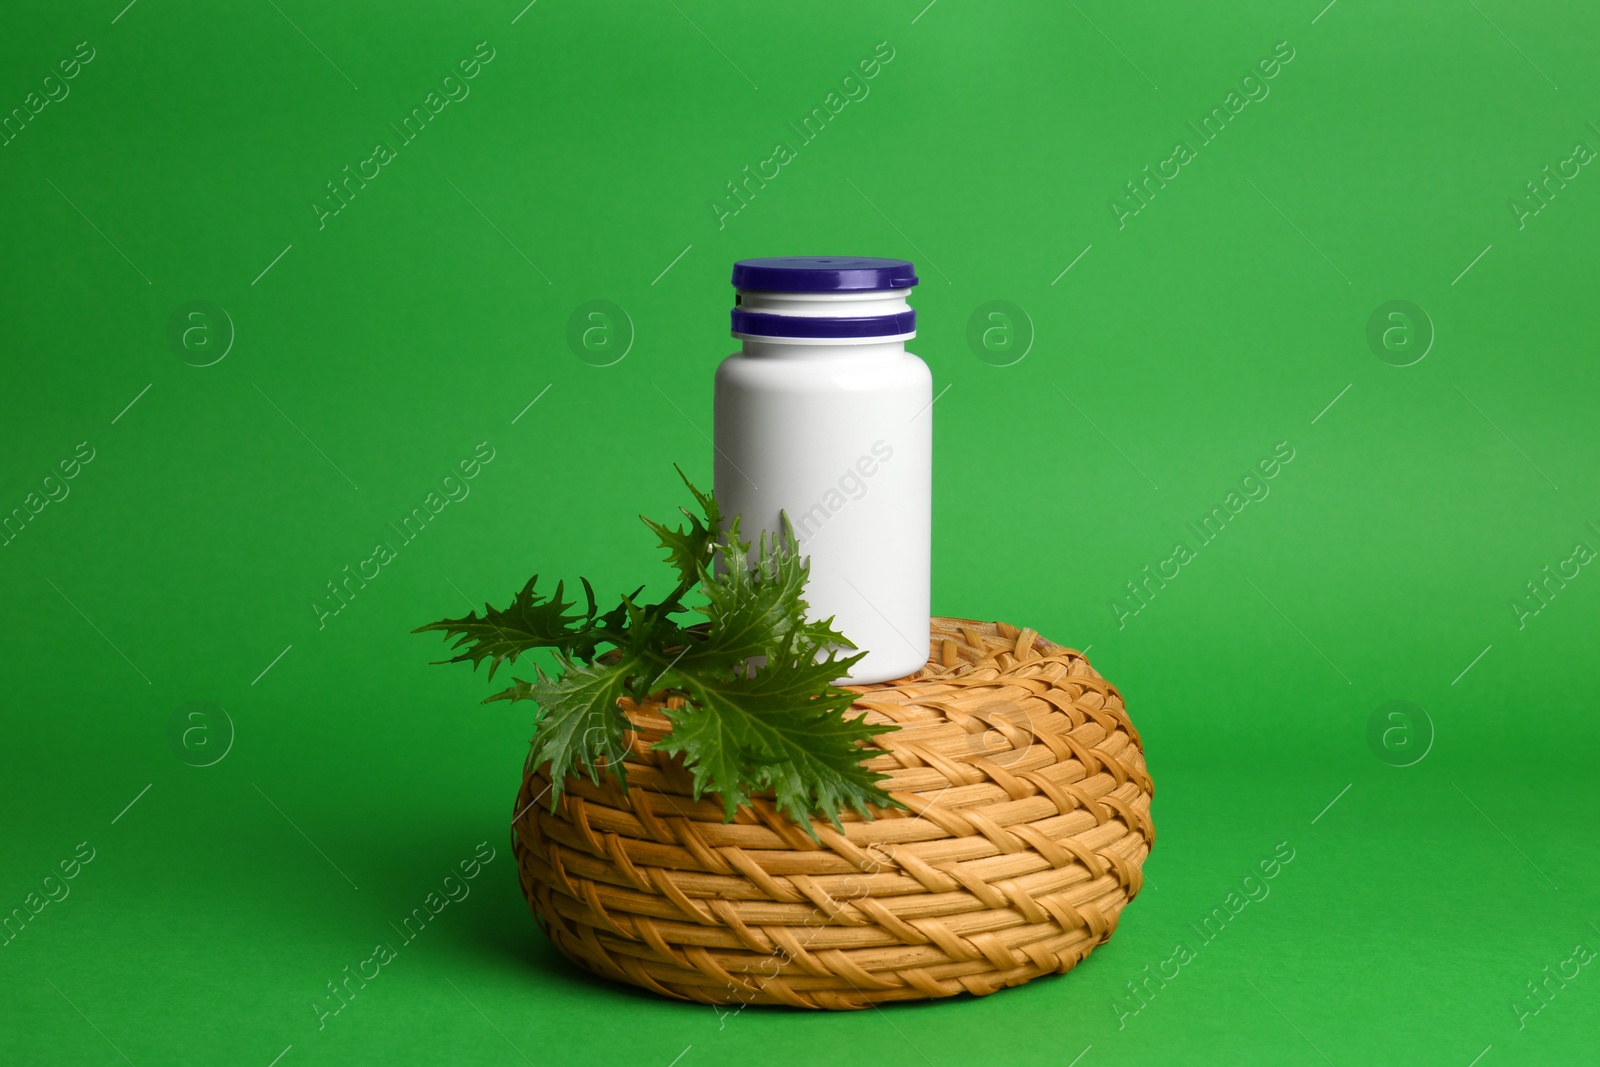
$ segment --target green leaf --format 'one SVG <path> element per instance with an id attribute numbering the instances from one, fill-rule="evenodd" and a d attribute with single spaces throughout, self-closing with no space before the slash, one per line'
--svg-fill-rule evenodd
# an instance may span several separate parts
<path id="1" fill-rule="evenodd" d="M 582 640 L 574 641 L 571 648 L 567 650 L 569 655 L 591 663 L 595 659 L 598 643 L 605 642 L 619 644 L 626 633 L 629 603 L 643 590 L 643 585 L 630 594 L 624 596 L 615 608 L 594 620 L 591 628 Z M 590 590 L 589 595 L 591 617 L 594 610 L 593 594 Z M 586 579 L 584 588 L 589 589 Z"/>
<path id="2" fill-rule="evenodd" d="M 755 562 L 748 562 L 748 544 L 740 539 L 740 520 L 736 517 L 730 525 L 726 543 L 715 546 L 721 565 L 717 573 L 704 575 L 703 589 L 708 602 L 697 609 L 709 618 L 705 644 L 694 652 L 688 666 L 717 662 L 736 663 L 758 656 L 776 656 L 794 636 L 804 644 L 822 649 L 856 647 L 832 626 L 832 619 L 813 622 L 804 618 L 808 606 L 802 595 L 809 576 L 809 560 L 800 556 L 786 520 L 782 535 L 760 535 Z"/>
<path id="3" fill-rule="evenodd" d="M 457 637 L 451 662 L 490 660 L 490 678 L 499 664 L 537 647 L 554 649 L 556 669 L 551 676 L 536 668 L 535 682 L 518 681 L 488 700 L 533 701 L 539 706 L 529 764 L 550 764 L 553 806 L 568 774 L 584 773 L 597 783 L 603 770 L 612 772 L 624 788 L 629 723 L 619 703 L 625 695 L 641 701 L 652 694 L 683 696 L 683 707 L 667 712 L 673 728 L 657 748 L 682 755 L 693 775 L 696 794 L 720 793 L 728 819 L 757 792 L 771 791 L 782 811 L 810 831 L 813 812 L 834 820 L 848 806 L 870 817 L 872 807 L 895 806 L 878 784 L 884 776 L 864 769 L 862 742 L 896 727 L 869 725 L 846 714 L 855 695 L 830 684 L 862 656 L 841 657 L 840 650 L 855 647 L 829 620 L 809 620 L 804 595 L 810 564 L 800 553 L 786 515 L 778 535 L 762 534 L 753 556 L 734 516 L 725 531 L 717 502 L 683 477 L 702 514 L 684 510 L 688 523 L 674 530 L 645 518 L 679 577 L 677 587 L 661 602 L 640 605 L 641 587 L 599 616 L 593 588 L 583 579 L 586 610 L 580 615 L 562 597 L 563 585 L 546 600 L 531 579 L 509 607 L 421 626 Z M 686 610 L 683 598 L 698 585 L 705 594 L 704 623 L 681 625 L 673 617 Z"/>
<path id="4" fill-rule="evenodd" d="M 564 583 L 559 583 L 553 597 L 547 599 L 535 591 L 536 574 L 516 596 L 509 607 L 501 611 L 486 604 L 482 617 L 475 611 L 462 618 L 440 620 L 417 628 L 414 632 L 441 630 L 458 638 L 452 648 L 462 650 L 444 663 L 470 661 L 475 671 L 484 658 L 490 661 L 489 680 L 502 662 L 514 662 L 521 653 L 535 648 L 554 648 L 568 654 L 593 654 L 595 638 L 591 632 L 594 604 L 592 592 L 585 581 L 590 607 L 587 616 L 569 616 L 565 613 L 575 604 L 563 601 Z"/>
<path id="5" fill-rule="evenodd" d="M 869 805 L 892 805 L 877 783 L 885 776 L 865 769 L 859 762 L 869 754 L 857 744 L 894 728 L 872 725 L 843 715 L 856 695 L 827 684 L 858 657 L 807 662 L 786 655 L 747 675 L 668 672 L 690 697 L 689 705 L 671 714 L 674 728 L 656 748 L 682 755 L 693 774 L 696 793 L 719 792 L 728 819 L 755 791 L 772 789 L 780 809 L 805 828 L 813 811 L 821 812 L 838 825 L 837 813 L 849 806 L 869 816 Z"/>
<path id="6" fill-rule="evenodd" d="M 625 793 L 627 786 L 622 764 L 628 750 L 626 735 L 630 726 L 618 702 L 624 694 L 626 678 L 635 663 L 625 658 L 612 665 L 575 663 L 558 654 L 559 673 L 552 678 L 540 670 L 534 683 L 517 680 L 514 686 L 485 700 L 534 700 L 539 705 L 531 764 L 550 763 L 552 810 L 568 773 L 584 773 L 598 784 L 602 764 L 614 772 Z"/>
<path id="7" fill-rule="evenodd" d="M 661 547 L 667 550 L 666 560 L 677 570 L 682 583 L 690 586 L 699 581 L 704 570 L 709 566 L 711 553 L 720 523 L 720 512 L 713 498 L 703 493 L 678 469 L 679 474 L 704 513 L 703 519 L 686 509 L 679 509 L 688 520 L 687 527 L 671 528 L 640 515 L 640 519 L 659 537 Z"/>

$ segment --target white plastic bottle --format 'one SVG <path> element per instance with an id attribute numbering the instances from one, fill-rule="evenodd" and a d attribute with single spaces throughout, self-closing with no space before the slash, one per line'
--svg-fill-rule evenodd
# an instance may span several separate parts
<path id="1" fill-rule="evenodd" d="M 802 553 L 812 560 L 806 596 L 813 619 L 835 618 L 835 627 L 866 653 L 844 681 L 861 684 L 899 678 L 923 667 L 929 655 L 930 605 L 932 382 L 927 364 L 904 348 L 915 333 L 915 313 L 905 299 L 917 281 L 912 263 L 893 259 L 836 257 L 785 257 L 738 261 L 732 273 L 737 296 L 731 331 L 744 345 L 720 365 L 716 374 L 714 489 L 724 517 L 741 516 L 741 536 L 755 545 L 760 532 L 780 530 L 780 512 L 787 512 Z"/>

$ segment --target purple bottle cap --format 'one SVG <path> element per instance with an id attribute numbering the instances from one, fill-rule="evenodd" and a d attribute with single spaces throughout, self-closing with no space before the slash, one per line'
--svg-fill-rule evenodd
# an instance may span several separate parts
<path id="1" fill-rule="evenodd" d="M 802 293 L 820 292 L 889 290 L 910 288 L 918 284 L 914 266 L 909 260 L 868 257 L 769 257 L 737 261 L 733 267 L 732 285 L 742 290 Z"/>

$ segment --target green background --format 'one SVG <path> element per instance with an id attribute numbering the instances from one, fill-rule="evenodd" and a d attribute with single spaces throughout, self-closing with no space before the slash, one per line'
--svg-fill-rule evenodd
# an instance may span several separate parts
<path id="1" fill-rule="evenodd" d="M 1525 186 L 1600 139 L 1600 12 L 1579 4 L 1303 2 L 1217 5 L 812 3 L 801 8 L 677 2 L 189 5 L 115 0 L 7 11 L 0 39 L 0 108 L 10 113 L 84 40 L 95 57 L 0 150 L 3 353 L 0 512 L 23 506 L 83 440 L 95 456 L 1 551 L 0 911 L 10 914 L 85 840 L 95 858 L 0 951 L 0 1061 L 8 1063 L 809 1063 L 1540 1063 L 1582 1058 L 1600 1022 L 1600 972 L 1528 992 L 1582 945 L 1600 947 L 1593 674 L 1600 581 L 1586 566 L 1519 625 L 1514 599 L 1600 535 L 1595 298 L 1600 177 L 1585 165 L 1533 215 Z M 663 570 L 638 512 L 665 517 L 684 497 L 670 463 L 709 484 L 711 370 L 727 351 L 728 267 L 738 257 L 787 254 L 904 255 L 920 267 L 918 340 L 937 383 L 934 610 L 1031 626 L 1080 649 L 1124 691 L 1159 787 L 1147 885 L 1111 942 L 1071 974 L 993 996 L 838 1015 L 750 1009 L 731 1017 L 603 984 L 569 968 L 534 927 L 505 840 L 530 726 L 525 709 L 475 704 L 489 689 L 410 627 L 511 592 L 534 570 L 616 591 Z M 319 1030 L 312 1003 L 486 839 L 497 858 L 358 998 Z M 1124 626 L 1110 605 L 1284 440 L 1296 458 Z M 494 460 L 336 616 L 311 607 L 482 441 Z M 485 40 L 495 58 L 320 229 L 314 203 Z M 1190 129 L 1282 42 L 1295 56 L 1209 145 Z M 1210 944 L 1192 929 L 1283 841 L 1295 858 Z M 894 56 L 810 144 L 790 130 L 883 41 Z M 1197 156 L 1121 226 L 1110 202 L 1183 139 Z M 711 203 L 782 139 L 797 156 L 721 225 Z M 610 300 L 620 360 L 568 344 L 568 317 L 589 300 Z M 1197 957 L 1122 1024 L 1113 1003 L 1182 941 Z M 988 350 L 967 341 L 973 312 L 998 299 L 1019 307 Z M 1368 319 L 1391 299 L 1418 305 L 1389 343 L 1368 344 Z M 220 306 L 183 345 L 167 336 L 174 314 L 196 299 Z M 1375 742 L 1368 723 L 1392 699 L 1424 709 Z M 184 745 L 171 726 L 191 700 L 221 708 Z"/>

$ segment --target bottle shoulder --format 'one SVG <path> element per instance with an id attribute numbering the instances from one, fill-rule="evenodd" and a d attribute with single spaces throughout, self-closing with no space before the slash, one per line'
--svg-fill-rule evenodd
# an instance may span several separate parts
<path id="1" fill-rule="evenodd" d="M 904 352 L 867 359 L 853 359 L 848 355 L 833 357 L 810 356 L 794 360 L 753 357 L 736 351 L 722 361 L 715 372 L 718 387 L 819 388 L 842 386 L 857 388 L 931 388 L 932 376 L 927 363 L 914 353 Z"/>

